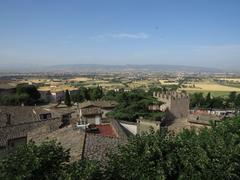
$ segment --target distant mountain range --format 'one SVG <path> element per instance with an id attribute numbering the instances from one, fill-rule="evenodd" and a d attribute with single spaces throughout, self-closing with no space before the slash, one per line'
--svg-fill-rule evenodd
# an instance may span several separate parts
<path id="1" fill-rule="evenodd" d="M 201 72 L 218 73 L 225 72 L 221 69 L 202 67 L 193 66 L 171 65 L 160 65 L 162 64 L 156 65 L 111 65 L 89 64 L 72 64 L 58 65 L 50 66 L 28 65 L 17 64 L 13 65 L 1 65 L 0 63 L 0 72 L 31 72 L 43 72 L 64 73 L 89 73 L 110 72 L 183 72 L 194 73 Z"/>

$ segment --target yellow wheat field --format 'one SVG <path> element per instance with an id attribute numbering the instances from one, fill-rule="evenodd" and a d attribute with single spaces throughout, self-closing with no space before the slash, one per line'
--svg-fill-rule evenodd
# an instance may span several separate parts
<path id="1" fill-rule="evenodd" d="M 63 85 L 59 85 L 61 86 L 43 86 L 38 88 L 39 91 L 49 91 L 50 90 L 52 92 L 56 92 L 70 90 L 68 91 L 75 90 L 79 89 L 71 86 Z"/>
<path id="2" fill-rule="evenodd" d="M 201 83 L 191 84 L 192 85 L 187 84 L 188 87 L 184 88 L 182 88 L 182 90 L 191 91 L 219 91 L 228 92 L 235 91 L 240 92 L 240 88 L 233 87 L 227 86 L 222 85 L 214 83 L 203 83 L 205 82 Z M 195 85 L 194 87 L 190 87 L 194 85 Z"/>
<path id="3" fill-rule="evenodd" d="M 169 82 L 166 80 L 159 80 L 159 82 L 163 85 L 178 85 L 178 84 L 177 80 L 173 79 L 170 80 L 172 81 L 176 81 L 174 82 Z"/>
<path id="4" fill-rule="evenodd" d="M 231 81 L 234 82 L 240 82 L 240 78 L 220 78 L 219 80 Z"/>
<path id="5" fill-rule="evenodd" d="M 68 80 L 70 81 L 76 82 L 83 81 L 81 82 L 86 81 L 90 81 L 93 79 L 86 77 L 78 77 L 74 78 Z"/>

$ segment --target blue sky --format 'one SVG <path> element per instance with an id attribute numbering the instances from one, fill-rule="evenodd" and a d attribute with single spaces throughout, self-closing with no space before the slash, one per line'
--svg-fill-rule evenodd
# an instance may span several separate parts
<path id="1" fill-rule="evenodd" d="M 0 64 L 21 64 L 25 63 L 34 64 L 133 64 L 165 64 L 188 65 L 212 67 L 239 68 L 240 64 L 240 0 L 74 0 L 0 0 Z"/>

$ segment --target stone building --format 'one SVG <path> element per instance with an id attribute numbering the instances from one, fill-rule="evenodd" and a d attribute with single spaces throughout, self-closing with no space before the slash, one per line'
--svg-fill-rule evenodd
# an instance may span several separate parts
<path id="1" fill-rule="evenodd" d="M 53 131 L 60 128 L 60 127 L 63 123 L 62 118 L 60 117 L 54 117 L 52 116 L 52 112 L 50 110 L 39 107 L 31 106 L 0 106 L 0 154 L 1 156 L 1 152 L 6 153 L 10 150 L 13 149 L 19 145 L 25 144 L 27 141 L 27 136 L 28 132 L 32 130 L 40 127 L 44 125 L 46 125 L 49 129 L 49 131 Z"/>
<path id="2" fill-rule="evenodd" d="M 153 95 L 156 98 L 160 101 L 164 103 L 164 104 L 159 107 L 162 109 L 166 108 L 164 109 L 168 110 L 170 116 L 173 116 L 170 118 L 174 119 L 181 118 L 187 118 L 189 114 L 189 97 L 186 93 L 182 93 L 174 91 L 169 91 L 167 92 L 162 92 L 164 93 L 158 92 L 154 92 Z M 162 107 L 163 105 L 164 107 L 164 108 Z"/>
<path id="3" fill-rule="evenodd" d="M 108 123 L 103 123 L 95 126 L 100 130 L 96 133 L 88 132 L 76 127 L 76 123 L 72 120 L 71 115 L 75 109 L 48 108 L 29 106 L 0 106 L 0 158 L 15 149 L 17 146 L 25 144 L 30 141 L 34 141 L 35 143 L 40 144 L 45 141 L 55 140 L 59 143 L 66 149 L 70 149 L 71 162 L 76 161 L 83 158 L 93 160 L 99 160 L 105 163 L 106 161 L 107 153 L 113 150 L 117 150 L 118 145 L 126 143 L 129 136 L 126 129 L 117 121 L 110 118 Z M 66 124 L 64 120 L 70 118 L 71 120 Z M 90 108 L 96 108 L 95 106 Z"/>
<path id="4" fill-rule="evenodd" d="M 90 107 L 86 108 L 81 108 L 80 111 L 80 115 L 81 121 L 82 121 L 86 124 L 94 124 L 98 125 L 101 124 L 102 118 L 102 112 L 100 108 L 96 107 Z"/>
<path id="5" fill-rule="evenodd" d="M 58 102 L 64 100 L 65 94 L 65 92 L 63 91 L 51 91 L 51 102 Z"/>
<path id="6" fill-rule="evenodd" d="M 96 134 L 90 133 L 86 133 L 85 140 L 83 155 L 83 158 L 91 160 L 95 160 L 100 161 L 105 164 L 107 159 L 107 154 L 111 152 L 112 151 L 117 151 L 118 145 L 126 144 L 128 140 L 129 134 L 125 128 L 123 127 L 119 121 L 112 119 L 111 118 L 110 122 L 102 125 L 96 126 L 100 129 L 100 133 Z M 111 134 L 109 131 L 111 128 Z"/>
<path id="7" fill-rule="evenodd" d="M 79 106 L 79 112 L 81 121 L 85 123 L 94 124 L 101 124 L 103 120 L 107 118 L 106 115 L 107 113 L 111 111 L 116 107 L 117 103 L 113 101 L 85 101 L 87 102 L 80 103 Z"/>

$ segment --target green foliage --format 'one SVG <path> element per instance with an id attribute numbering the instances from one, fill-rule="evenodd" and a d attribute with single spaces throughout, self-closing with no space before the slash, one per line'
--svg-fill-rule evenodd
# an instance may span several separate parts
<path id="1" fill-rule="evenodd" d="M 0 96 L 0 104 L 3 105 L 21 105 L 21 103 L 28 104 L 30 97 L 29 99 L 29 95 L 24 93 L 25 94 L 9 94 Z"/>
<path id="2" fill-rule="evenodd" d="M 153 92 L 162 92 L 171 91 L 175 91 L 181 86 L 179 85 L 161 85 L 160 87 L 155 85 L 154 85 L 150 86 L 150 87 L 148 91 L 149 96 L 150 95 L 153 95 Z"/>
<path id="3" fill-rule="evenodd" d="M 193 107 L 207 108 L 211 108 L 209 109 L 216 108 L 223 108 L 221 109 L 228 108 L 232 108 L 239 109 L 240 107 L 240 94 L 239 94 L 235 92 L 231 92 L 228 97 L 222 97 L 220 96 L 216 97 L 212 97 L 210 91 L 205 98 L 203 94 L 204 93 L 197 93 L 191 94 L 190 99 L 190 107 L 195 108 Z"/>
<path id="4" fill-rule="evenodd" d="M 70 179 L 68 180 L 79 179 L 83 180 L 88 179 L 102 179 L 102 172 L 98 163 L 96 162 L 82 160 L 78 162 L 69 163 L 70 156 L 69 155 L 69 150 L 64 150 L 60 144 L 56 144 L 53 140 L 48 142 L 45 142 L 38 146 L 34 143 L 30 143 L 26 145 L 20 147 L 15 151 L 0 161 L 0 179 L 9 180 L 25 180 L 36 179 L 40 180 L 51 179 L 61 179 L 63 180 Z"/>
<path id="5" fill-rule="evenodd" d="M 235 100 L 235 106 L 238 108 L 240 108 L 240 94 L 238 94 Z"/>
<path id="6" fill-rule="evenodd" d="M 56 179 L 62 174 L 64 169 L 65 163 L 69 161 L 69 151 L 63 149 L 60 145 L 55 143 L 51 141 L 52 142 L 46 142 L 39 146 L 32 143 L 30 143 L 19 148 L 1 161 L 0 164 L 0 179 L 12 180 L 17 179 Z"/>
<path id="7" fill-rule="evenodd" d="M 103 92 L 102 87 L 98 86 L 97 87 L 91 88 L 88 89 L 89 99 L 90 100 L 98 100 L 102 98 L 103 96 Z"/>
<path id="8" fill-rule="evenodd" d="M 203 106 L 205 102 L 205 97 L 204 99 L 203 93 L 195 93 L 191 95 L 190 98 L 190 107 L 202 107 Z"/>
<path id="9" fill-rule="evenodd" d="M 64 101 L 65 105 L 69 106 L 67 107 L 71 106 L 71 98 L 68 90 L 65 91 L 65 96 Z"/>
<path id="10" fill-rule="evenodd" d="M 74 103 L 75 102 L 82 102 L 86 100 L 98 100 L 102 98 L 104 94 L 103 95 L 103 91 L 101 87 L 100 86 L 96 87 L 86 88 L 82 86 L 83 87 L 80 87 L 76 94 L 72 95 L 71 97 Z"/>
<path id="11" fill-rule="evenodd" d="M 125 92 L 119 91 L 121 92 L 108 91 L 104 97 L 105 100 L 113 100 L 118 102 L 119 104 L 118 105 L 112 112 L 108 113 L 108 115 L 116 119 L 124 120 L 129 121 L 134 121 L 141 116 L 145 117 L 146 118 L 155 119 L 153 120 L 160 119 L 164 114 L 165 113 L 156 112 L 152 112 L 148 110 L 148 106 L 155 103 L 161 103 L 151 96 L 153 95 L 148 93 L 143 90 L 139 89 L 138 90 L 134 90 L 130 92 Z"/>
<path id="12" fill-rule="evenodd" d="M 88 89 L 82 86 L 78 89 L 78 90 L 76 94 L 72 95 L 71 98 L 73 101 L 74 102 L 79 102 L 80 103 L 88 99 Z"/>
<path id="13" fill-rule="evenodd" d="M 217 108 L 221 109 L 228 108 L 234 108 L 239 107 L 240 103 L 240 94 L 239 96 L 234 92 L 230 93 L 229 97 L 227 98 L 222 97 L 220 96 L 216 97 L 212 97 L 210 92 L 209 92 L 206 97 L 202 94 L 204 93 L 195 93 L 190 95 L 190 107 L 193 108 L 197 107 L 202 108 L 209 108 L 207 109 Z"/>
<path id="14" fill-rule="evenodd" d="M 95 180 L 102 179 L 103 177 L 102 171 L 101 171 L 99 163 L 94 161 L 84 160 L 80 160 L 79 162 L 75 162 L 72 164 L 67 165 L 66 170 L 66 171 L 61 178 L 61 179 L 81 180 Z"/>
<path id="15" fill-rule="evenodd" d="M 194 130 L 185 130 L 178 134 L 174 134 L 164 129 L 156 132 L 152 131 L 130 138 L 128 143 L 119 147 L 118 151 L 112 152 L 109 156 L 107 164 L 102 166 L 97 162 L 83 160 L 73 163 L 68 163 L 69 159 L 69 151 L 63 149 L 60 145 L 53 142 L 46 142 L 39 146 L 32 143 L 21 147 L 15 152 L 6 157 L 0 161 L 0 179 L 12 180 L 16 179 L 20 180 L 25 179 L 65 179 L 69 180 L 74 179 L 120 179 L 160 179 L 173 180 L 178 179 L 182 180 L 189 179 L 210 179 L 214 180 L 225 179 L 240 179 L 240 130 L 240 117 L 236 117 L 232 119 L 227 119 L 222 123 L 212 127 L 211 129 L 203 128 L 197 132 Z"/>
<path id="16" fill-rule="evenodd" d="M 240 140 L 240 135 L 239 131 L 240 127 L 240 117 L 227 121 L 211 129 L 204 128 L 198 132 L 191 130 L 186 130 L 176 136 L 168 132 L 162 131 L 154 133 L 144 134 L 140 136 L 133 137 L 127 145 L 120 147 L 119 152 L 111 154 L 109 162 L 105 174 L 108 179 L 188 179 L 240 179 L 240 155 L 240 148 L 239 144 Z"/>
<path id="17" fill-rule="evenodd" d="M 164 170 L 160 169 L 160 163 L 163 163 L 163 157 L 167 152 L 167 148 L 170 152 L 170 141 L 167 141 L 166 135 L 163 133 L 159 133 L 155 135 L 153 131 L 149 134 L 138 135 L 135 137 L 130 139 L 128 144 L 124 146 L 121 146 L 118 153 L 114 153 L 110 155 L 110 159 L 108 163 L 108 167 L 106 173 L 107 179 L 112 179 L 115 175 L 115 179 L 161 179 L 161 177 L 164 177 Z M 161 150 L 160 147 L 164 145 L 165 149 Z"/>
<path id="18" fill-rule="evenodd" d="M 32 105 L 37 104 L 40 102 L 39 100 L 41 96 L 39 92 L 35 86 L 31 85 L 18 85 L 16 89 L 16 93 L 3 95 L 0 96 L 0 104 L 3 105 L 21 105 L 22 103 L 26 105 Z"/>
<path id="19" fill-rule="evenodd" d="M 228 98 L 230 102 L 234 102 L 237 96 L 237 94 L 234 90 L 234 92 L 230 92 L 229 97 Z"/>
<path id="20" fill-rule="evenodd" d="M 238 94 L 235 92 L 231 92 L 229 95 L 228 101 L 227 102 L 231 108 L 232 107 L 238 109 L 240 108 L 240 94 Z"/>
<path id="21" fill-rule="evenodd" d="M 36 101 L 41 97 L 41 95 L 38 91 L 36 87 L 33 85 L 18 85 L 16 89 L 16 93 L 19 94 L 27 94 L 30 96 L 28 97 Z"/>

